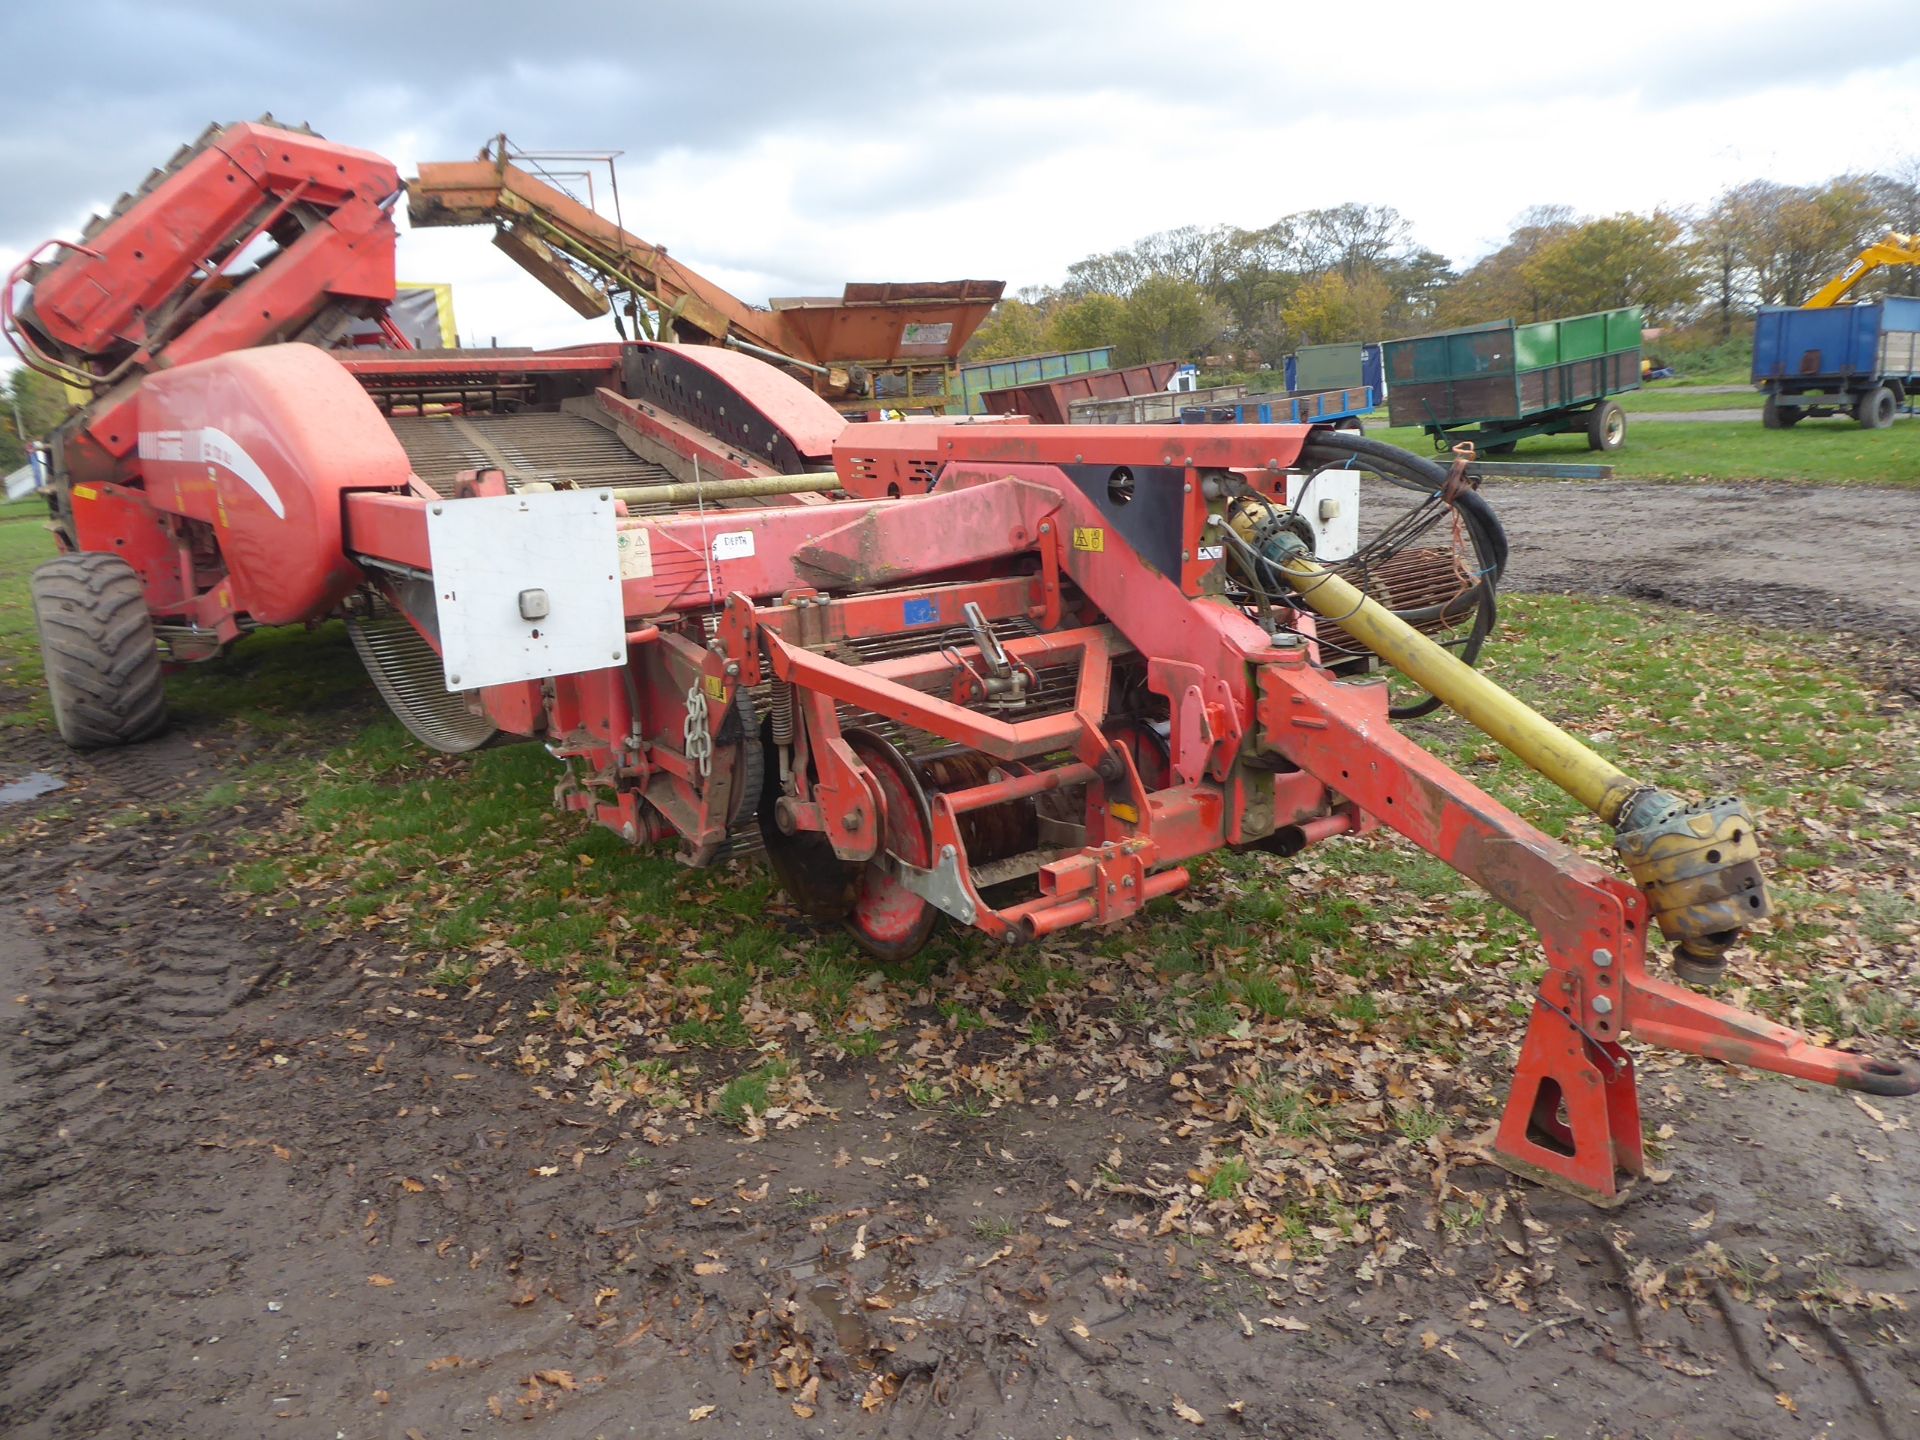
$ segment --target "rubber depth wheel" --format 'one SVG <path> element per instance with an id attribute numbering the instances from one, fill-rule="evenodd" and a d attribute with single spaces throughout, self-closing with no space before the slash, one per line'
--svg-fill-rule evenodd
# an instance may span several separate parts
<path id="1" fill-rule="evenodd" d="M 1889 427 L 1893 422 L 1897 407 L 1892 390 L 1886 386 L 1878 386 L 1864 393 L 1856 403 L 1855 416 L 1859 424 L 1865 429 L 1881 429 Z"/>
<path id="2" fill-rule="evenodd" d="M 1589 448 L 1594 451 L 1611 452 L 1619 450 L 1624 443 L 1627 428 L 1625 412 L 1617 402 L 1609 400 L 1601 403 L 1589 414 L 1587 430 Z"/>
<path id="3" fill-rule="evenodd" d="M 1764 427 L 1770 429 L 1786 429 L 1796 425 L 1807 413 L 1803 408 L 1780 403 L 1777 396 L 1769 394 L 1764 402 L 1762 419 Z"/>
<path id="4" fill-rule="evenodd" d="M 131 744 L 163 730 L 166 722 L 164 683 L 153 629 L 140 576 L 118 555 L 85 552 L 62 555 L 37 567 L 31 579 L 30 590 L 53 712 L 61 737 L 71 747 L 81 750 Z"/>
<path id="5" fill-rule="evenodd" d="M 861 867 L 839 859 L 824 835 L 809 830 L 790 835 L 781 831 L 776 818 L 782 788 L 776 781 L 761 784 L 757 809 L 761 834 L 770 869 L 790 900 L 806 917 L 819 923 L 843 920 L 852 908 Z M 759 727 L 764 768 L 769 768 L 773 750 L 770 718 Z"/>
<path id="6" fill-rule="evenodd" d="M 905 888 L 884 866 L 874 861 L 863 868 L 855 881 L 853 904 L 843 919 L 847 929 L 864 952 L 885 963 L 897 963 L 912 957 L 928 942 L 940 913 L 926 900 Z M 890 743 L 866 730 L 845 730 L 843 738 L 869 770 L 883 798 L 886 814 L 880 842 L 883 850 L 922 870 L 932 867 L 931 811 L 923 788 L 905 757 Z"/>

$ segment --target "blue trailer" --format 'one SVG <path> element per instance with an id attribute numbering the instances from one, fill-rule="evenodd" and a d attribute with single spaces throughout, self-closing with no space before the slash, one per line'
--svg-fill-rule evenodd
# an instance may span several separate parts
<path id="1" fill-rule="evenodd" d="M 1183 407 L 1180 411 L 1180 423 L 1308 424 L 1353 430 L 1362 429 L 1360 417 L 1374 408 L 1373 392 L 1366 385 L 1306 394 L 1271 394 L 1247 396 L 1226 404 Z"/>
<path id="2" fill-rule="evenodd" d="M 1283 367 L 1285 389 L 1290 393 L 1298 394 L 1361 386 L 1370 387 L 1376 404 L 1386 403 L 1387 391 L 1382 346 L 1378 343 L 1346 342 L 1301 347 L 1284 358 Z"/>
<path id="3" fill-rule="evenodd" d="M 1920 297 L 1888 297 L 1875 303 L 1818 308 L 1766 307 L 1757 312 L 1752 380 L 1766 394 L 1763 422 L 1769 428 L 1788 428 L 1804 418 L 1851 413 L 1864 428 L 1877 429 L 1891 424 L 1897 410 L 1920 390 Z"/>

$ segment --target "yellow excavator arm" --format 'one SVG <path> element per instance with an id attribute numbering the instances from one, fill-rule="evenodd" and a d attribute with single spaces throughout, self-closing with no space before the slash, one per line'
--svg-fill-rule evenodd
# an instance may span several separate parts
<path id="1" fill-rule="evenodd" d="M 1836 275 L 1804 302 L 1802 308 L 1828 308 L 1839 304 L 1858 282 L 1872 270 L 1888 265 L 1920 265 L 1920 234 L 1911 235 L 1889 232 L 1886 236 L 1866 247 L 1840 274 Z"/>

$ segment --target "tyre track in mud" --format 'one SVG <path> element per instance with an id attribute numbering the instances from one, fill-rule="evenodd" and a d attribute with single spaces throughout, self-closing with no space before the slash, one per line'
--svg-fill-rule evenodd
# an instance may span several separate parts
<path id="1" fill-rule="evenodd" d="M 93 842 L 0 857 L 0 882 L 15 901 L 0 941 L 7 1000 L 30 999 L 1 1049 L 8 1169 L 0 1195 L 0 1426 L 10 1435 L 452 1435 L 523 1421 L 552 1434 L 683 1434 L 688 1413 L 715 1404 L 702 1434 L 1192 1435 L 1185 1409 L 1249 1434 L 1313 1437 L 1778 1434 L 1778 1393 L 1863 1435 L 1920 1422 L 1920 1374 L 1870 1321 L 1836 1310 L 1831 1341 L 1810 1323 L 1781 1324 L 1743 1303 L 1700 1323 L 1634 1297 L 1635 1267 L 1674 1264 L 1711 1239 L 1745 1255 L 1816 1258 L 1846 1284 L 1920 1297 L 1919 1151 L 1911 1129 L 1884 1135 L 1832 1091 L 1647 1071 L 1651 1108 L 1681 1128 L 1688 1174 L 1611 1217 L 1484 1172 L 1488 1195 L 1516 1194 L 1511 1253 L 1417 1236 L 1427 1265 L 1358 1278 L 1347 1260 L 1277 1292 L 1304 1331 L 1253 1329 L 1240 1317 L 1275 1313 L 1268 1289 L 1183 1242 L 1114 1239 L 1126 1200 L 1074 1200 L 1060 1177 L 1091 1179 L 1109 1145 L 1158 1143 L 1147 1117 L 1076 1112 L 1066 1075 L 1055 1093 L 982 1119 L 893 1114 L 871 1100 L 859 1065 L 818 1084 L 840 1117 L 750 1145 L 706 1127 L 663 1149 L 630 1146 L 617 1122 L 550 1104 L 475 1037 L 523 1008 L 525 997 L 423 994 L 371 946 L 317 943 L 281 919 L 248 914 L 218 889 L 218 866 L 245 833 L 184 833 L 166 814 L 165 759 L 148 758 L 127 781 L 159 814 Z M 1484 1319 L 1485 1276 L 1506 1266 L 1531 1272 L 1525 1292 L 1557 1322 L 1546 1329 Z M 768 1378 L 778 1354 L 800 1352 L 824 1382 L 804 1423 Z M 876 1364 L 902 1376 L 900 1391 L 872 1414 L 859 1406 Z M 1011 1234 L 978 1232 L 980 1215 L 1013 1217 Z M 1806 1138 L 1793 1153 L 1760 1144 L 1783 1132 Z M 1868 1402 L 1835 1346 L 1867 1377 Z"/>

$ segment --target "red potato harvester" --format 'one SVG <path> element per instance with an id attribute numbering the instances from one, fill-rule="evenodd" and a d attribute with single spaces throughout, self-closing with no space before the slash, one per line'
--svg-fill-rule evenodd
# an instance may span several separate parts
<path id="1" fill-rule="evenodd" d="M 502 734 L 539 738 L 566 769 L 556 799 L 640 845 L 674 838 L 687 864 L 708 865 L 757 829 L 778 879 L 806 915 L 845 927 L 881 961 L 912 955 L 942 915 L 1012 943 L 1125 919 L 1189 884 L 1188 861 L 1225 846 L 1281 852 L 1386 824 L 1437 856 L 1534 924 L 1548 960 L 1493 1153 L 1511 1169 L 1608 1204 L 1645 1165 L 1627 1037 L 1885 1096 L 1920 1090 L 1920 1068 L 1831 1049 L 1649 972 L 1650 930 L 1661 930 L 1683 978 L 1711 981 L 1766 902 L 1752 818 L 1737 800 L 1693 804 L 1632 779 L 1473 671 L 1506 550 L 1496 519 L 1461 474 L 1372 440 L 1293 426 L 1046 427 L 1006 423 L 850 425 L 782 369 L 718 345 L 606 344 L 548 353 L 326 349 L 393 298 L 395 170 L 380 158 L 263 122 L 210 132 L 82 237 L 24 263 L 7 289 L 4 320 L 24 360 L 93 394 L 54 440 L 53 520 L 62 551 L 32 583 L 55 712 L 70 744 L 137 742 L 164 723 L 161 665 L 214 657 L 249 628 L 343 615 L 381 692 L 415 735 L 445 750 L 471 749 Z M 1383 664 L 1442 700 L 1614 825 L 1626 880 L 1539 831 L 1398 732 Z M 1414 506 L 1362 545 L 1352 524 L 1360 469 L 1418 492 Z"/>

